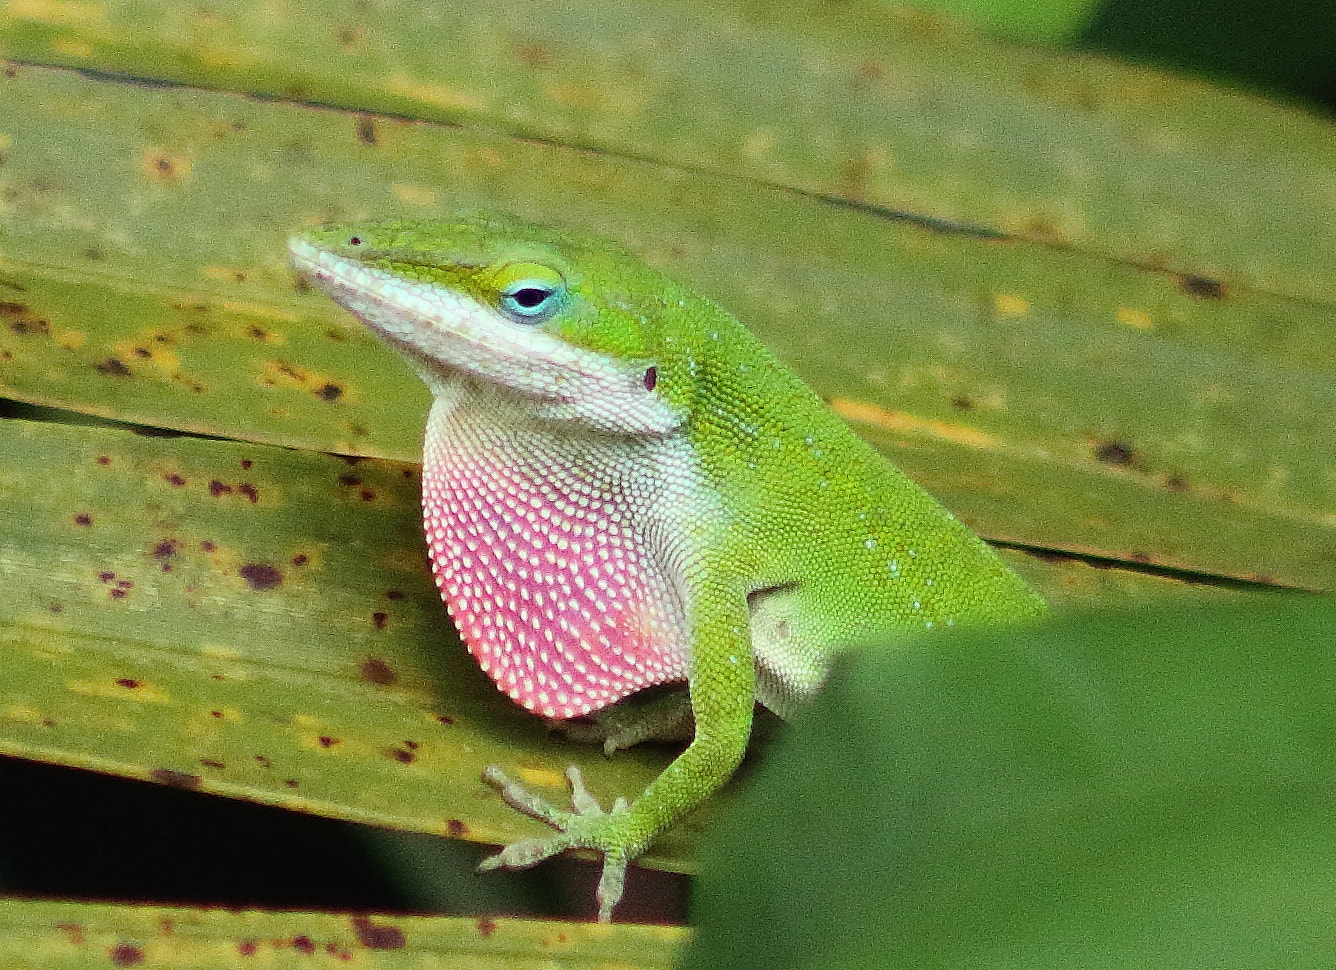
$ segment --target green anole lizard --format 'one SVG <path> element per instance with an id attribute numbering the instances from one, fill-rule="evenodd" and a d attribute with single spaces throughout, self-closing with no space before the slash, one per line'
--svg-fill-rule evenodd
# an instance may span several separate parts
<path id="1" fill-rule="evenodd" d="M 728 312 L 607 242 L 492 214 L 447 221 L 392 221 L 328 227 L 294 236 L 288 245 L 297 271 L 407 357 L 433 393 L 424 446 L 423 520 L 436 582 L 467 647 L 501 690 L 530 711 L 555 720 L 595 713 L 648 686 L 686 680 L 695 737 L 635 801 L 603 811 L 570 768 L 573 811 L 559 810 L 489 768 L 485 776 L 513 806 L 551 825 L 558 834 L 511 844 L 483 866 L 526 867 L 568 848 L 591 848 L 605 857 L 596 900 L 604 922 L 621 896 L 628 863 L 727 780 L 743 758 L 757 701 L 784 717 L 817 692 L 836 648 L 862 640 L 963 623 L 1008 621 L 1037 616 L 1045 605 L 984 543 L 855 434 Z M 610 748 L 655 733 L 654 725 L 610 738 Z"/>

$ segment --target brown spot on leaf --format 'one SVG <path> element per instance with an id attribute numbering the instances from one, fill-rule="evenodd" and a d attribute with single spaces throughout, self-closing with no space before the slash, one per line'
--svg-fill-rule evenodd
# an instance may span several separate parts
<path id="1" fill-rule="evenodd" d="M 97 464 L 104 466 L 111 465 L 111 458 L 108 456 L 98 456 L 96 460 Z"/>
<path id="2" fill-rule="evenodd" d="M 253 460 L 246 458 L 240 459 L 240 467 L 244 470 L 250 470 L 253 465 Z"/>
<path id="3" fill-rule="evenodd" d="M 975 406 L 973 401 L 967 395 L 957 395 L 951 398 L 950 403 L 956 410 L 967 411 L 972 411 Z"/>
<path id="4" fill-rule="evenodd" d="M 182 156 L 175 156 L 153 147 L 145 152 L 141 161 L 142 169 L 151 181 L 163 182 L 175 180 L 189 175 L 192 167 L 190 160 Z"/>
<path id="5" fill-rule="evenodd" d="M 127 377 L 132 375 L 131 369 L 123 362 L 119 358 L 113 357 L 109 357 L 105 360 L 93 365 L 98 372 L 108 376 L 123 377 Z"/>
<path id="6" fill-rule="evenodd" d="M 300 553 L 293 556 L 290 561 L 293 566 L 303 566 L 309 562 L 309 557 L 305 554 Z"/>
<path id="7" fill-rule="evenodd" d="M 200 763 L 205 766 L 218 770 L 225 770 L 225 765 L 223 762 L 212 759 L 200 759 Z"/>
<path id="8" fill-rule="evenodd" d="M 452 717 L 445 715 L 437 715 L 436 718 L 437 722 L 446 726 L 451 726 L 455 723 Z"/>
<path id="9" fill-rule="evenodd" d="M 115 588 L 108 591 L 110 598 L 122 599 L 127 596 L 126 590 L 119 588 Z"/>
<path id="10" fill-rule="evenodd" d="M 269 757 L 262 754 L 256 754 L 253 759 L 263 767 L 267 769 L 272 767 L 272 761 Z"/>
<path id="11" fill-rule="evenodd" d="M 154 546 L 153 551 L 153 555 L 158 558 L 168 558 L 177 554 L 179 546 L 178 542 L 173 539 L 163 539 Z"/>
<path id="12" fill-rule="evenodd" d="M 121 678 L 116 681 L 117 685 L 129 690 L 137 689 L 142 686 L 142 682 L 138 680 L 129 678 Z"/>
<path id="13" fill-rule="evenodd" d="M 50 322 L 46 319 L 35 315 L 27 305 L 13 302 L 0 302 L 0 315 L 8 318 L 8 330 L 20 336 L 49 336 L 51 332 Z"/>
<path id="14" fill-rule="evenodd" d="M 358 117 L 355 130 L 357 139 L 364 144 L 374 147 L 378 142 L 378 133 L 374 119 L 366 114 Z"/>
<path id="15" fill-rule="evenodd" d="M 492 918 L 484 917 L 477 921 L 476 925 L 481 935 L 485 938 L 490 938 L 496 931 L 498 927 L 496 923 Z"/>
<path id="16" fill-rule="evenodd" d="M 1191 489 L 1190 485 L 1186 479 L 1179 475 L 1171 475 L 1166 477 L 1164 481 L 1165 487 L 1171 491 L 1182 492 L 1189 492 Z"/>
<path id="17" fill-rule="evenodd" d="M 113 572 L 105 571 L 98 574 L 98 579 L 104 583 L 108 583 L 115 579 L 115 573 Z"/>
<path id="18" fill-rule="evenodd" d="M 239 574 L 253 590 L 269 590 L 283 583 L 283 574 L 273 565 L 262 563 L 248 563 L 239 568 Z"/>
<path id="19" fill-rule="evenodd" d="M 550 49 L 537 40 L 524 39 L 515 42 L 512 46 L 515 55 L 525 67 L 531 70 L 540 70 L 548 66 L 552 60 L 552 53 Z"/>
<path id="20" fill-rule="evenodd" d="M 1216 300 L 1224 299 L 1227 295 L 1227 289 L 1225 284 L 1218 280 L 1193 274 L 1186 274 L 1179 277 L 1179 289 L 1186 294 L 1203 299 Z"/>
<path id="21" fill-rule="evenodd" d="M 384 686 L 392 685 L 397 682 L 398 675 L 385 661 L 378 658 L 368 658 L 362 662 L 360 669 L 361 677 L 371 683 Z"/>
<path id="22" fill-rule="evenodd" d="M 216 479 L 209 482 L 209 492 L 212 497 L 220 497 L 224 495 L 231 494 L 234 489 L 230 486 Z"/>
<path id="23" fill-rule="evenodd" d="M 340 486 L 349 487 L 356 487 L 361 485 L 361 478 L 350 474 L 339 475 L 337 482 Z"/>
<path id="24" fill-rule="evenodd" d="M 79 513 L 74 516 L 74 521 L 77 525 L 84 526 L 91 526 L 93 520 L 91 514 L 87 513 Z"/>
<path id="25" fill-rule="evenodd" d="M 340 25 L 335 31 L 336 42 L 346 50 L 350 50 L 361 41 L 366 29 L 362 24 L 356 23 Z"/>
<path id="26" fill-rule="evenodd" d="M 162 476 L 165 481 L 174 487 L 182 487 L 187 484 L 187 480 L 180 475 L 175 473 L 167 473 Z"/>
<path id="27" fill-rule="evenodd" d="M 297 951 L 307 955 L 314 954 L 316 947 L 312 940 L 307 935 L 300 935 L 293 938 L 291 945 Z"/>
<path id="28" fill-rule="evenodd" d="M 463 821 L 456 819 L 448 819 L 446 825 L 448 835 L 452 837 L 461 838 L 468 834 L 469 828 Z"/>
<path id="29" fill-rule="evenodd" d="M 384 629 L 388 623 L 388 615 L 384 612 L 377 611 L 372 614 L 373 624 L 376 629 Z"/>
<path id="30" fill-rule="evenodd" d="M 376 500 L 376 492 L 371 489 L 363 489 L 360 493 L 361 500 L 367 502 Z"/>
<path id="31" fill-rule="evenodd" d="M 248 483 L 242 483 L 237 486 L 237 491 L 248 498 L 252 504 L 258 503 L 258 492 L 255 485 Z"/>
<path id="32" fill-rule="evenodd" d="M 406 940 L 404 932 L 396 926 L 372 923 L 369 917 L 359 914 L 350 917 L 350 923 L 361 944 L 368 949 L 383 950 L 399 949 L 405 946 Z"/>
<path id="33" fill-rule="evenodd" d="M 83 925 L 79 923 L 69 922 L 62 922 L 55 924 L 55 928 L 63 932 L 70 943 L 77 946 L 82 946 L 85 942 L 85 935 Z"/>
<path id="34" fill-rule="evenodd" d="M 284 783 L 285 787 L 292 788 L 297 788 L 300 784 L 298 780 L 289 778 L 290 779 L 284 779 Z"/>
<path id="35" fill-rule="evenodd" d="M 214 542 L 207 540 L 200 541 L 200 548 L 202 552 L 211 553 L 216 551 L 217 547 Z"/>
<path id="36" fill-rule="evenodd" d="M 385 595 L 387 599 L 398 601 L 404 599 L 404 594 L 398 590 L 392 589 L 386 591 Z"/>
<path id="37" fill-rule="evenodd" d="M 319 736 L 318 742 L 322 748 L 330 748 L 340 743 L 339 739 L 328 736 Z"/>
<path id="38" fill-rule="evenodd" d="M 194 790 L 200 788 L 203 780 L 197 775 L 164 768 L 156 768 L 151 770 L 150 777 L 155 782 L 173 787 L 189 790 Z"/>
<path id="39" fill-rule="evenodd" d="M 120 943 L 110 948 L 108 953 L 109 959 L 114 966 L 121 967 L 135 966 L 143 962 L 144 958 L 143 950 L 139 946 L 128 943 Z"/>
<path id="40" fill-rule="evenodd" d="M 251 940 L 243 940 L 238 942 L 237 948 L 239 955 L 244 956 L 251 956 L 255 954 L 257 947 L 256 941 Z"/>
<path id="41" fill-rule="evenodd" d="M 1095 451 L 1095 457 L 1102 462 L 1118 466 L 1131 466 L 1135 461 L 1137 456 L 1132 447 L 1125 443 L 1117 441 L 1110 441 L 1098 445 Z"/>

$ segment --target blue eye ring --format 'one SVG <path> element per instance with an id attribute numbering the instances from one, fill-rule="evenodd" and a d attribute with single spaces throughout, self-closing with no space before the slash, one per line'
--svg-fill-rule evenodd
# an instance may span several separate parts
<path id="1" fill-rule="evenodd" d="M 535 278 L 516 279 L 504 287 L 499 294 L 499 308 L 515 322 L 530 324 L 542 322 L 556 313 L 564 303 L 565 287 L 550 280 Z"/>
<path id="2" fill-rule="evenodd" d="M 530 261 L 516 261 L 502 264 L 489 271 L 485 286 L 493 292 L 496 306 L 512 323 L 528 326 L 542 324 L 566 307 L 568 295 L 566 278 L 558 269 L 546 263 Z"/>

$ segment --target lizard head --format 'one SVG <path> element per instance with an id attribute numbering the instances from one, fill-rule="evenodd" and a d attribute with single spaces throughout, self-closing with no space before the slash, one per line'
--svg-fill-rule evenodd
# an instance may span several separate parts
<path id="1" fill-rule="evenodd" d="M 674 349 L 691 343 L 692 320 L 723 313 L 607 242 L 498 215 L 478 215 L 438 221 L 396 220 L 325 227 L 292 236 L 288 246 L 296 271 L 408 357 L 433 391 L 463 378 L 488 383 L 518 397 L 518 402 L 552 419 L 572 419 L 614 434 L 669 435 L 683 423 L 692 381 L 674 362 L 691 358 Z"/>

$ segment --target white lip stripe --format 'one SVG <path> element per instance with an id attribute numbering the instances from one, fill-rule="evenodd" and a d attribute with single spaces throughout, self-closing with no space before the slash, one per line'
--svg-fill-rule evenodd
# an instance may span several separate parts
<path id="1" fill-rule="evenodd" d="M 412 356 L 425 369 L 455 368 L 520 393 L 541 398 L 553 405 L 547 416 L 576 418 L 608 431 L 632 434 L 671 434 L 683 420 L 660 396 L 644 387 L 643 368 L 574 346 L 540 328 L 512 322 L 495 309 L 445 287 L 409 280 L 298 239 L 289 244 L 294 265 L 328 296 L 360 319 L 363 323 Z"/>

